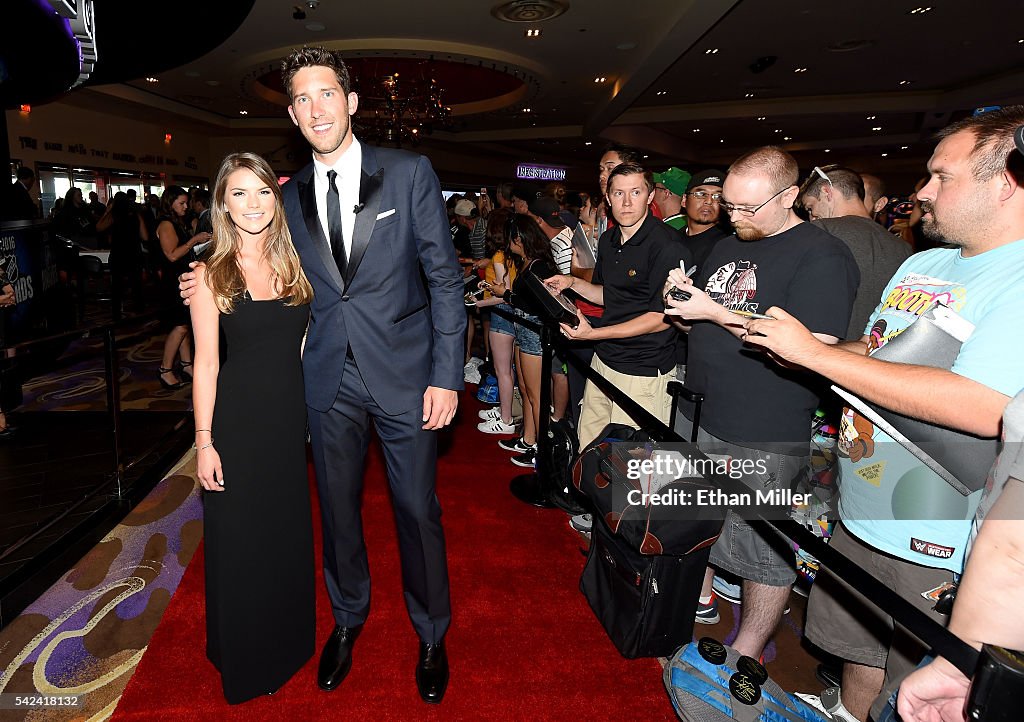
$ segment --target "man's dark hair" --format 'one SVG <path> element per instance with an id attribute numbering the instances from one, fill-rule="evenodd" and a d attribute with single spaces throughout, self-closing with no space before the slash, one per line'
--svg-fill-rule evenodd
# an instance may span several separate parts
<path id="1" fill-rule="evenodd" d="M 282 81 L 290 100 L 293 100 L 292 89 L 292 84 L 295 74 L 300 70 L 307 67 L 326 67 L 333 70 L 343 91 L 347 96 L 351 91 L 351 80 L 348 68 L 338 53 L 319 46 L 303 46 L 302 48 L 295 50 L 283 60 L 281 69 Z"/>
<path id="2" fill-rule="evenodd" d="M 607 189 L 610 193 L 613 179 L 620 176 L 641 174 L 642 175 L 649 194 L 654 189 L 652 173 L 636 163 L 630 162 L 624 162 L 614 168 L 609 175 L 607 183 Z"/>
<path id="3" fill-rule="evenodd" d="M 210 208 L 210 191 L 201 188 L 196 190 L 193 198 L 193 202 L 198 202 L 205 208 Z"/>
<path id="4" fill-rule="evenodd" d="M 1009 169 L 1014 175 L 1018 183 L 1024 183 L 1024 175 L 1021 171 L 1020 159 L 1016 151 L 1013 137 L 1016 129 L 1024 124 L 1024 105 L 1015 105 L 963 119 L 944 128 L 935 135 L 937 139 L 942 140 L 960 132 L 966 131 L 974 134 L 975 140 L 971 155 L 971 162 L 974 178 L 981 183 L 990 180 L 997 174 Z"/>
<path id="5" fill-rule="evenodd" d="M 36 176 L 33 170 L 27 166 L 20 166 L 16 172 L 16 179 L 20 181 L 25 181 L 33 179 Z"/>
<path id="6" fill-rule="evenodd" d="M 834 189 L 846 199 L 856 198 L 863 202 L 865 197 L 865 189 L 863 180 L 858 173 L 850 169 L 836 165 L 820 166 L 821 171 L 826 174 Z M 821 199 L 821 189 L 829 182 L 813 171 L 804 182 L 800 189 L 799 198 L 810 196 Z"/>
<path id="7" fill-rule="evenodd" d="M 612 152 L 616 153 L 623 164 L 632 164 L 639 165 L 643 159 L 643 153 L 639 149 L 621 144 L 617 143 L 612 143 L 603 150 L 602 155 Z"/>

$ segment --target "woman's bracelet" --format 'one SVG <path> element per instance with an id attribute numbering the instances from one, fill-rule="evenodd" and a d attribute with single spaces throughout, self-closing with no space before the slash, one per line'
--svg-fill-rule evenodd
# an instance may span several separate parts
<path id="1" fill-rule="evenodd" d="M 212 441 L 209 443 L 198 447 L 198 450 L 204 450 L 208 448 L 212 448 L 214 445 Z"/>
<path id="2" fill-rule="evenodd" d="M 197 434 L 201 432 L 207 432 L 212 433 L 212 430 L 210 429 L 196 429 L 195 432 Z"/>

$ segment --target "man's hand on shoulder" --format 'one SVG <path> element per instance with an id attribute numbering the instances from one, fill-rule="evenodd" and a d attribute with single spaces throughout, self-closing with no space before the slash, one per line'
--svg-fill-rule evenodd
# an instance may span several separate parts
<path id="1" fill-rule="evenodd" d="M 178 278 L 180 295 L 184 299 L 183 303 L 187 306 L 190 305 L 190 299 L 195 294 L 197 282 L 195 270 L 181 274 Z M 201 262 L 192 262 L 188 265 L 192 270 L 201 267 L 205 269 L 205 265 Z"/>
<path id="2" fill-rule="evenodd" d="M 456 412 L 458 404 L 458 392 L 429 385 L 424 393 L 423 402 L 423 429 L 430 430 L 438 430 L 450 424 Z"/>

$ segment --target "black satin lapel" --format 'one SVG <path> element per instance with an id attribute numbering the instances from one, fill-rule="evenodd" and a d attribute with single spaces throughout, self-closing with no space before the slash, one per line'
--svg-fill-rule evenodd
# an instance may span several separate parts
<path id="1" fill-rule="evenodd" d="M 316 205 L 315 184 L 313 177 L 311 176 L 308 183 L 300 183 L 298 190 L 301 203 L 303 217 L 312 242 L 321 260 L 339 289 L 343 291 L 346 286 L 331 252 L 330 246 L 323 232 Z"/>
<path id="2" fill-rule="evenodd" d="M 380 168 L 373 176 L 369 176 L 364 170 L 361 175 L 359 202 L 362 210 L 355 215 L 351 251 L 345 279 L 346 284 L 350 283 L 364 255 L 370 240 L 376 221 L 376 217 L 380 207 L 381 189 L 383 182 L 384 169 Z"/>

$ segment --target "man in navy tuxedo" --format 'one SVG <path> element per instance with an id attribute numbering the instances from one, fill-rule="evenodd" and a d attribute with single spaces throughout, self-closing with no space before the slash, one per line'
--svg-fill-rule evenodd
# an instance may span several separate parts
<path id="1" fill-rule="evenodd" d="M 306 46 L 283 60 L 282 76 L 290 101 L 288 114 L 312 147 L 313 159 L 282 188 L 290 233 L 314 293 L 303 359 L 306 398 L 323 524 L 324 574 L 336 624 L 322 651 L 317 684 L 326 691 L 336 690 L 351 668 L 353 647 L 369 611 L 370 581 L 361 517 L 361 497 L 370 419 L 382 443 L 396 519 L 407 610 L 421 642 L 415 677 L 420 695 L 427 703 L 440 703 L 449 680 L 444 638 L 451 616 L 445 543 L 435 489 L 436 431 L 451 423 L 463 383 L 463 347 L 466 321 L 462 275 L 451 238 L 439 182 L 427 158 L 407 152 L 361 145 L 352 135 L 351 118 L 359 105 L 345 64 L 334 51 Z M 184 296 L 190 283 L 183 277 Z"/>
<path id="2" fill-rule="evenodd" d="M 294 52 L 283 62 L 283 79 L 290 98 L 289 115 L 313 148 L 313 160 L 283 187 L 285 207 L 293 240 L 315 293 L 304 356 L 306 396 L 323 519 L 325 578 L 337 625 L 321 655 L 318 682 L 324 690 L 335 690 L 350 669 L 352 647 L 369 610 L 370 580 L 361 522 L 361 496 L 370 418 L 382 442 L 394 504 L 408 613 L 420 638 L 420 656 L 415 678 L 424 701 L 440 703 L 448 681 L 448 666 L 443 639 L 451 618 L 445 545 L 435 490 L 436 431 L 451 422 L 457 407 L 457 391 L 463 388 L 462 348 L 466 320 L 461 273 L 450 235 L 438 180 L 427 158 L 402 151 L 363 146 L 352 136 L 351 117 L 359 106 L 345 64 L 335 53 L 321 48 L 304 48 Z"/>

